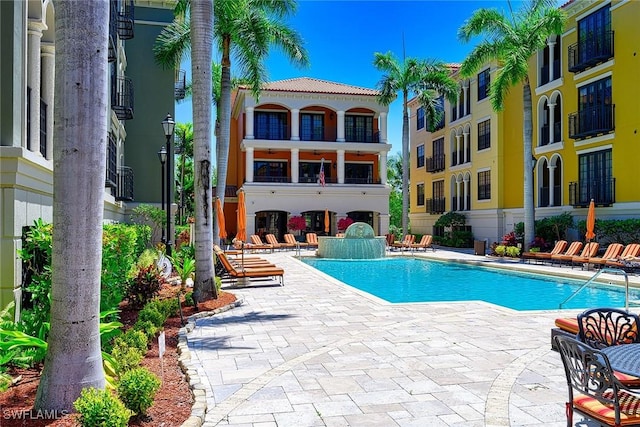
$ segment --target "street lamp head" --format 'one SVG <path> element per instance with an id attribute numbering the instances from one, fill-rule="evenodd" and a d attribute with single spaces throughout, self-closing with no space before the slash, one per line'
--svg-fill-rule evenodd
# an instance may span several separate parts
<path id="1" fill-rule="evenodd" d="M 175 123 L 170 114 L 167 114 L 166 118 L 162 121 L 162 124 L 165 136 L 168 138 L 172 136 L 174 132 Z"/>
<path id="2" fill-rule="evenodd" d="M 164 146 L 162 146 L 160 150 L 157 154 L 158 154 L 158 157 L 162 165 L 164 165 L 167 159 L 167 154 L 166 147 Z"/>

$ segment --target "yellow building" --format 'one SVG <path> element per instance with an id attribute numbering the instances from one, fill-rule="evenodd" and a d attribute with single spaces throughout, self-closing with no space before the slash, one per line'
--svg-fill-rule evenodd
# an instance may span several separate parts
<path id="1" fill-rule="evenodd" d="M 606 219 L 640 217 L 640 194 L 635 187 L 639 183 L 633 171 L 640 159 L 638 129 L 640 124 L 639 105 L 640 90 L 633 80 L 639 60 L 640 33 L 634 27 L 636 18 L 640 16 L 640 1 L 577 1 L 573 0 L 562 6 L 569 18 L 563 35 L 551 37 L 546 47 L 530 60 L 530 78 L 533 102 L 534 203 L 537 219 L 569 211 L 577 220 L 585 217 L 587 204 L 593 198 L 598 208 L 598 218 Z M 464 213 L 476 239 L 497 241 L 523 219 L 522 91 L 520 86 L 513 87 L 506 99 L 504 112 L 495 113 L 483 91 L 498 67 L 492 63 L 468 80 L 459 79 L 461 88 L 457 104 L 444 103 L 445 116 L 444 127 L 430 134 L 420 125 L 420 107 L 415 99 L 411 101 L 411 224 L 413 233 L 433 233 L 433 225 L 443 212 L 458 211 Z M 453 76 L 457 79 L 457 68 L 453 67 Z"/>

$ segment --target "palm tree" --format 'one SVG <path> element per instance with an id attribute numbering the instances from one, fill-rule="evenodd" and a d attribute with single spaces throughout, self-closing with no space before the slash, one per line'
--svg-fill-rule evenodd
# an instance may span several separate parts
<path id="1" fill-rule="evenodd" d="M 196 302 L 218 297 L 217 290 L 214 281 L 215 272 L 213 263 L 212 204 L 211 177 L 212 168 L 211 161 L 211 101 L 212 85 L 211 70 L 213 39 L 213 2 L 209 0 L 191 0 L 191 29 L 193 36 L 191 47 L 192 78 L 193 92 L 192 98 L 193 112 L 194 170 L 195 218 L 194 237 L 196 265 L 196 274 L 194 284 L 194 298 Z"/>
<path id="2" fill-rule="evenodd" d="M 81 2 L 65 0 L 56 2 L 55 115 L 53 170 L 53 220 L 51 304 L 48 348 L 35 402 L 35 410 L 73 410 L 73 404 L 84 387 L 105 388 L 105 379 L 102 364 L 99 324 L 100 320 L 100 294 L 102 243 L 103 201 L 104 185 L 108 128 L 108 63 L 107 59 L 109 1 Z"/>
<path id="3" fill-rule="evenodd" d="M 402 233 L 408 235 L 409 187 L 409 121 L 407 105 L 409 94 L 415 95 L 425 110 L 425 118 L 431 129 L 442 117 L 439 99 L 440 94 L 450 100 L 454 100 L 457 93 L 458 84 L 451 78 L 450 69 L 442 62 L 432 60 L 428 61 L 411 58 L 405 58 L 401 64 L 390 51 L 386 54 L 374 53 L 374 66 L 384 74 L 378 85 L 380 93 L 378 100 L 384 105 L 388 105 L 395 100 L 398 91 L 402 92 L 403 102 L 402 147 Z"/>
<path id="4" fill-rule="evenodd" d="M 175 187 L 179 190 L 178 199 L 179 197 L 179 223 L 184 224 L 185 218 L 189 216 L 193 211 L 191 208 L 191 200 L 193 200 L 193 129 L 192 123 L 177 123 L 175 127 L 176 151 L 180 155 L 177 164 L 179 168 L 178 175 L 180 180 Z"/>
<path id="5" fill-rule="evenodd" d="M 481 67 L 491 61 L 497 61 L 499 67 L 495 79 L 491 79 L 489 95 L 492 106 L 495 111 L 502 111 L 504 107 L 504 100 L 511 86 L 522 85 L 523 107 L 523 134 L 524 154 L 523 158 L 524 188 L 524 246 L 527 251 L 534 238 L 534 226 L 535 216 L 533 198 L 533 174 L 534 160 L 532 154 L 532 103 L 528 61 L 537 51 L 545 46 L 549 37 L 563 33 L 566 20 L 564 12 L 556 7 L 554 0 L 530 0 L 519 12 L 508 17 L 494 9 L 479 9 L 469 18 L 459 30 L 459 37 L 467 42 L 473 37 L 483 34 L 486 38 L 475 47 L 461 65 L 460 71 L 463 76 L 470 77 Z"/>

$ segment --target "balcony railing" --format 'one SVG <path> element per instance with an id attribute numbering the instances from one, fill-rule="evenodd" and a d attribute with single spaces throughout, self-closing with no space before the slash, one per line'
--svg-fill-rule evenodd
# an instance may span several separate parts
<path id="1" fill-rule="evenodd" d="M 575 73 L 580 72 L 595 65 L 606 61 L 614 57 L 614 31 L 604 31 L 586 37 L 577 43 L 573 44 L 568 47 L 568 71 Z"/>
<path id="2" fill-rule="evenodd" d="M 119 120 L 126 120 L 133 119 L 133 109 L 134 105 L 133 98 L 133 84 L 131 79 L 126 77 L 118 77 L 115 81 L 115 87 L 112 87 L 111 98 L 111 106 Z"/>
<path id="3" fill-rule="evenodd" d="M 434 214 L 440 214 L 445 212 L 445 208 L 446 198 L 436 198 L 434 199 L 426 199 L 425 207 L 427 213 Z"/>
<path id="4" fill-rule="evenodd" d="M 227 185 L 225 188 L 225 198 L 228 197 L 236 197 L 237 195 L 238 187 L 235 185 Z M 217 187 L 215 186 L 213 187 L 212 188 L 212 196 L 213 198 L 217 197 Z"/>
<path id="5" fill-rule="evenodd" d="M 380 184 L 381 182 L 379 179 L 375 180 L 372 178 L 349 177 L 345 177 L 345 184 L 358 184 L 356 185 L 365 184 Z"/>
<path id="6" fill-rule="evenodd" d="M 117 145 L 115 139 L 112 134 L 109 134 L 107 144 L 106 167 L 106 173 L 105 186 L 107 187 L 116 188 L 118 185 L 117 153 Z"/>
<path id="7" fill-rule="evenodd" d="M 431 157 L 426 158 L 426 171 L 431 173 L 445 170 L 445 156 L 446 155 L 442 154 Z"/>
<path id="8" fill-rule="evenodd" d="M 117 22 L 117 31 L 120 39 L 125 40 L 132 39 L 134 35 L 134 0 L 119 0 L 123 7 L 119 10 Z"/>
<path id="9" fill-rule="evenodd" d="M 562 202 L 561 201 L 561 185 L 556 185 L 553 187 L 554 191 L 554 196 L 553 205 L 550 205 L 550 198 L 549 187 L 539 187 L 539 201 L 538 206 L 542 207 L 553 206 L 561 206 Z"/>
<path id="10" fill-rule="evenodd" d="M 380 143 L 380 132 L 375 132 L 370 135 L 363 134 L 365 135 L 359 135 L 349 134 L 345 135 L 345 142 L 351 142 L 374 143 Z"/>
<path id="11" fill-rule="evenodd" d="M 594 204 L 598 206 L 611 206 L 615 201 L 615 178 L 608 179 L 605 179 L 590 181 L 569 182 L 569 194 L 570 204 L 575 207 L 587 207 L 592 199 L 594 200 Z"/>
<path id="12" fill-rule="evenodd" d="M 118 169 L 118 181 L 117 192 L 115 198 L 118 201 L 134 201 L 134 196 L 133 177 L 134 179 L 133 169 L 130 167 L 123 166 Z"/>
<path id="13" fill-rule="evenodd" d="M 111 0 L 110 5 L 109 28 L 108 60 L 108 62 L 112 62 L 116 60 L 117 56 L 117 43 L 118 21 L 118 4 L 116 0 Z"/>
<path id="14" fill-rule="evenodd" d="M 186 74 L 185 70 L 176 70 L 176 76 L 174 90 L 174 96 L 175 100 L 181 100 L 185 98 L 186 94 Z"/>
<path id="15" fill-rule="evenodd" d="M 47 111 L 48 105 L 42 98 L 40 101 L 40 127 L 39 151 L 42 156 L 46 158 L 47 144 Z"/>
<path id="16" fill-rule="evenodd" d="M 615 103 L 608 105 L 602 105 L 583 109 L 577 112 L 569 114 L 569 137 L 573 139 L 578 139 L 611 132 L 615 129 Z"/>

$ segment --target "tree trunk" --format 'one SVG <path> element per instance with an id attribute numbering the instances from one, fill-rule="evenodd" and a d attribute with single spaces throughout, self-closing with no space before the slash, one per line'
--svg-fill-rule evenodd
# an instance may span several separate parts
<path id="1" fill-rule="evenodd" d="M 532 152 L 532 131 L 533 127 L 532 120 L 532 104 L 530 84 L 527 78 L 523 85 L 523 129 L 524 157 L 523 161 L 524 177 L 524 199 L 523 203 L 524 215 L 524 234 L 523 251 L 528 251 L 535 237 L 535 216 L 533 194 L 533 169 L 535 165 Z"/>
<path id="2" fill-rule="evenodd" d="M 408 98 L 407 92 L 403 90 L 403 111 L 402 134 L 402 223 L 403 235 L 408 234 L 408 223 L 409 201 L 409 122 L 407 106 Z"/>
<path id="3" fill-rule="evenodd" d="M 225 192 L 227 177 L 230 137 L 231 101 L 230 43 L 230 36 L 225 35 L 223 42 L 223 49 L 221 65 L 221 87 L 218 118 L 220 122 L 220 131 L 216 138 L 217 144 L 217 176 L 216 185 L 217 191 L 216 195 L 220 200 L 221 204 L 224 210 Z M 213 240 L 218 241 L 219 236 L 215 235 Z"/>
<path id="4" fill-rule="evenodd" d="M 35 410 L 73 410 L 73 403 L 79 396 L 82 389 L 87 387 L 104 388 L 105 382 L 102 361 L 99 325 L 104 180 L 106 164 L 106 149 L 109 119 L 108 88 L 109 77 L 107 60 L 109 0 L 86 2 L 62 0 L 56 2 L 55 30 L 56 34 L 53 178 L 53 213 L 51 327 L 48 339 L 48 349 L 35 401 Z"/>
<path id="5" fill-rule="evenodd" d="M 212 91 L 211 68 L 213 36 L 213 0 L 191 0 L 191 33 L 192 47 L 191 52 L 193 92 L 192 96 L 194 151 L 195 237 L 196 276 L 194 283 L 194 298 L 196 302 L 203 301 L 212 297 L 217 298 L 217 292 L 214 282 L 212 227 L 211 160 L 211 121 L 212 117 L 211 96 Z"/>

